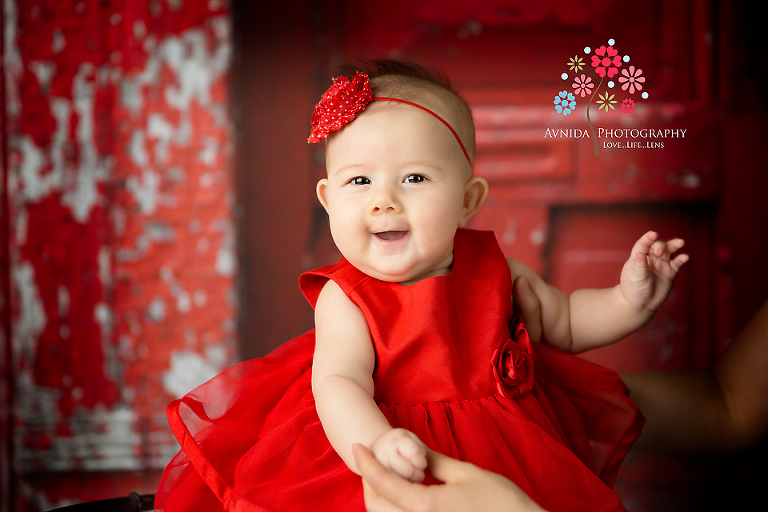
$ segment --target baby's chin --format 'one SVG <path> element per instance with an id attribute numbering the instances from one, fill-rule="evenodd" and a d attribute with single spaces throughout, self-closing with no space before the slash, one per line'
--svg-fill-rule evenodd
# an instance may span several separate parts
<path id="1" fill-rule="evenodd" d="M 412 268 L 405 268 L 399 265 L 393 265 L 385 267 L 380 266 L 376 267 L 363 264 L 356 264 L 356 262 L 350 260 L 350 263 L 362 272 L 369 276 L 382 281 L 395 283 L 414 282 L 419 279 L 422 272 Z"/>
<path id="2" fill-rule="evenodd" d="M 429 277 L 448 274 L 451 270 L 447 269 L 422 270 L 424 269 L 397 269 L 393 268 L 387 269 L 375 269 L 371 268 L 365 269 L 355 266 L 360 270 L 366 274 L 376 279 L 386 282 L 398 283 L 404 285 L 409 285 Z"/>

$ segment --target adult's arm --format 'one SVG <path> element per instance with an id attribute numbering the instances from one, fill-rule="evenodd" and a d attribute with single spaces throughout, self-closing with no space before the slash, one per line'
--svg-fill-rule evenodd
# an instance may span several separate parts
<path id="1" fill-rule="evenodd" d="M 636 403 L 647 419 L 643 433 L 634 447 L 639 450 L 654 454 L 670 456 L 703 453 L 730 453 L 745 449 L 764 439 L 768 433 L 768 302 L 766 302 L 729 345 L 711 368 L 673 371 L 628 373 L 621 376 L 630 389 L 630 398 Z"/>

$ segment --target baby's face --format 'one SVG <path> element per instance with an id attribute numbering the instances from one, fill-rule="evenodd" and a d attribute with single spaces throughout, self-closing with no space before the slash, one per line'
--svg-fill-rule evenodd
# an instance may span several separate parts
<path id="1" fill-rule="evenodd" d="M 381 102 L 373 104 L 354 121 L 328 139 L 326 159 L 328 177 L 318 183 L 318 195 L 329 215 L 332 236 L 342 255 L 359 270 L 371 276 L 385 281 L 406 283 L 426 277 L 448 273 L 452 259 L 453 239 L 457 228 L 465 223 L 464 195 L 471 171 L 462 150 L 449 130 L 431 115 L 411 106 Z"/>

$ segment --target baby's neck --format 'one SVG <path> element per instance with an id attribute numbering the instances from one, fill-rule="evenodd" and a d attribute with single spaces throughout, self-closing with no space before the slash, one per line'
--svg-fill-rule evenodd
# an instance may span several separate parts
<path id="1" fill-rule="evenodd" d="M 450 274 L 452 269 L 453 263 L 453 256 L 452 254 L 450 260 L 447 265 L 442 265 L 439 267 L 431 270 L 422 275 L 410 280 L 397 283 L 403 286 L 409 286 L 424 279 Z"/>

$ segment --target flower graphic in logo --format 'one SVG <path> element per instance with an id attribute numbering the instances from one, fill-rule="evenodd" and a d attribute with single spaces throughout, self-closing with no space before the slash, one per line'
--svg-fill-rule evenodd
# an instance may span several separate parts
<path id="1" fill-rule="evenodd" d="M 584 68 L 584 60 L 579 56 L 577 55 L 569 60 L 568 64 L 570 70 L 577 73 Z"/>
<path id="2" fill-rule="evenodd" d="M 566 91 L 560 91 L 558 95 L 554 100 L 555 110 L 565 116 L 569 114 L 574 110 L 576 105 L 575 98 L 573 94 Z"/>
<path id="3" fill-rule="evenodd" d="M 575 96 L 583 97 L 586 104 L 584 110 L 588 128 L 591 135 L 594 155 L 599 156 L 598 133 L 595 129 L 590 114 L 594 112 L 593 103 L 606 112 L 617 110 L 618 100 L 609 92 L 619 86 L 629 94 L 640 93 L 637 98 L 624 100 L 620 105 L 623 112 L 628 114 L 634 112 L 640 101 L 648 99 L 649 94 L 645 87 L 646 77 L 642 76 L 642 70 L 628 64 L 631 59 L 629 54 L 619 54 L 615 39 L 608 39 L 607 43 L 595 48 L 588 46 L 583 48 L 584 58 L 576 55 L 567 61 L 567 71 L 560 74 L 560 78 L 564 81 L 571 80 L 572 95 L 567 95 L 565 91 L 560 91 L 554 102 L 556 111 L 566 116 L 575 110 Z M 590 60 L 595 76 L 590 76 L 589 67 L 584 62 Z"/>
<path id="4" fill-rule="evenodd" d="M 626 91 L 628 90 L 631 95 L 637 90 L 642 90 L 642 86 L 641 84 L 645 82 L 645 77 L 642 76 L 642 70 L 630 65 L 629 70 L 625 69 L 622 70 L 622 76 L 618 79 L 620 83 L 623 83 L 622 90 Z"/>
<path id="5" fill-rule="evenodd" d="M 493 354 L 491 358 L 492 373 L 498 391 L 503 397 L 514 398 L 530 391 L 533 387 L 534 369 L 534 360 L 530 352 L 531 350 L 530 341 L 526 330 L 522 323 L 518 321 L 517 326 L 513 331 L 517 341 L 510 339 L 506 340 Z"/>
<path id="6" fill-rule="evenodd" d="M 591 77 L 586 77 L 583 73 L 580 77 L 576 77 L 572 86 L 575 90 L 574 93 L 582 97 L 584 97 L 591 93 L 593 88 L 594 88 L 594 84 Z"/>
<path id="7" fill-rule="evenodd" d="M 603 45 L 595 50 L 595 55 L 592 56 L 592 64 L 598 76 L 612 78 L 618 73 L 618 67 L 622 67 L 622 60 L 618 53 L 618 51 L 611 46 L 606 47 Z"/>
<path id="8" fill-rule="evenodd" d="M 617 103 L 617 100 L 613 99 L 615 95 L 611 94 L 611 95 L 607 92 L 603 95 L 598 95 L 598 100 L 595 102 L 599 105 L 598 109 L 604 109 L 607 113 L 610 107 L 610 111 L 615 109 L 614 104 Z"/>
<path id="9" fill-rule="evenodd" d="M 627 99 L 624 99 L 621 105 L 622 110 L 626 113 L 632 113 L 635 109 L 636 106 L 635 101 L 629 98 L 625 98 Z"/>

